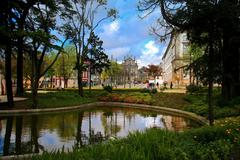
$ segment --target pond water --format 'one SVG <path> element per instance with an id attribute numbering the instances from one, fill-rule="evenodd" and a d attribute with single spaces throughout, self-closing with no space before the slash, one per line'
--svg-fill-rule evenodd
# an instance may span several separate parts
<path id="1" fill-rule="evenodd" d="M 64 149 L 65 151 L 70 150 L 74 147 L 80 147 L 91 144 L 100 143 L 114 137 L 119 137 L 119 138 L 127 136 L 129 132 L 140 131 L 144 131 L 145 129 L 155 127 L 175 131 L 182 131 L 189 128 L 198 126 L 197 123 L 185 118 L 158 113 L 151 111 L 140 110 L 138 109 L 106 107 L 101 107 L 97 109 L 89 109 L 56 114 L 50 114 L 26 116 L 4 117 L 0 117 L 0 155 L 31 153 L 46 151 L 52 151 L 60 149 L 60 150 Z"/>

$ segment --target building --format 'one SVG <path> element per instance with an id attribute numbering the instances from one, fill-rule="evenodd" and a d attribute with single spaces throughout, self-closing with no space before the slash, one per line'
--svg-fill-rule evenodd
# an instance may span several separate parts
<path id="1" fill-rule="evenodd" d="M 190 62 L 190 55 L 188 51 L 189 42 L 187 38 L 187 34 L 185 33 L 177 33 L 179 34 L 172 35 L 170 41 L 164 54 L 162 58 L 163 77 L 163 81 L 169 83 L 167 84 L 173 83 L 173 85 L 188 85 L 190 80 L 189 75 L 189 71 L 186 70 L 186 69 Z"/>
<path id="2" fill-rule="evenodd" d="M 129 83 L 133 83 L 133 82 L 137 81 L 138 77 L 138 65 L 136 60 L 130 56 L 126 56 L 128 57 L 124 57 L 124 60 L 122 64 L 123 68 L 125 82 Z"/>
<path id="3" fill-rule="evenodd" d="M 42 77 L 39 82 L 39 88 L 78 88 L 77 72 L 73 72 L 75 73 L 70 76 L 72 77 L 67 78 L 62 77 L 64 76 L 52 76 L 51 78 L 49 77 Z M 82 82 L 84 86 L 86 86 L 89 80 L 88 81 L 89 73 L 88 71 L 84 71 L 82 75 Z M 29 80 L 28 85 L 27 89 L 28 88 L 30 88 L 30 86 L 31 82 Z"/>
<path id="4" fill-rule="evenodd" d="M 148 76 L 147 67 L 144 66 L 138 70 L 138 81 L 146 83 L 144 82 L 147 82 L 148 78 Z"/>

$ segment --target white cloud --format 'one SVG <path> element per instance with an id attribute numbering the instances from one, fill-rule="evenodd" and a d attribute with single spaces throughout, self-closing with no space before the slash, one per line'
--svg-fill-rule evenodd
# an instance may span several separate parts
<path id="1" fill-rule="evenodd" d="M 110 26 L 110 30 L 111 32 L 115 32 L 119 30 L 120 26 L 119 21 L 115 21 L 111 23 Z"/>
<path id="2" fill-rule="evenodd" d="M 154 55 L 159 52 L 159 49 L 155 46 L 155 42 L 154 41 L 150 41 L 146 44 L 145 45 L 145 49 L 142 51 L 143 55 L 147 55 L 145 56 L 150 55 L 148 56 Z"/>
<path id="3" fill-rule="evenodd" d="M 156 45 L 154 41 L 150 41 L 145 44 L 145 48 L 146 49 L 142 50 L 142 53 L 140 57 L 137 61 L 140 67 L 150 65 L 148 64 L 153 64 L 157 65 L 159 64 L 161 60 L 161 56 L 159 52 L 159 47 L 157 46 Z"/>
<path id="4" fill-rule="evenodd" d="M 126 55 L 130 52 L 130 48 L 128 47 L 120 47 L 116 48 L 110 49 L 106 51 L 111 58 L 112 55 L 114 59 L 118 59 L 121 58 Z"/>
<path id="5" fill-rule="evenodd" d="M 108 35 L 108 36 L 113 34 L 117 32 L 118 32 L 118 31 L 120 28 L 120 22 L 117 20 L 116 20 L 112 22 L 103 26 L 104 31 L 103 34 Z"/>

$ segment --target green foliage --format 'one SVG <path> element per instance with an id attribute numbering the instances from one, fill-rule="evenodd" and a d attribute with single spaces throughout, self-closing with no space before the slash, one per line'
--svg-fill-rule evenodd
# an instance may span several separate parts
<path id="1" fill-rule="evenodd" d="M 64 48 L 64 52 L 61 52 L 61 53 L 56 62 L 53 66 L 52 68 L 53 72 L 52 70 L 53 73 L 49 75 L 49 77 L 54 76 L 52 75 L 64 77 L 65 79 L 69 79 L 71 76 L 75 76 L 75 69 L 74 71 L 76 61 L 75 48 L 71 45 L 70 45 Z M 57 53 L 52 53 L 48 55 L 48 61 L 52 61 L 55 58 L 56 54 Z"/>
<path id="2" fill-rule="evenodd" d="M 108 56 L 104 51 L 103 46 L 102 48 L 103 43 L 98 36 L 97 37 L 93 31 L 90 35 L 89 39 L 88 40 L 90 49 L 89 47 L 88 51 L 87 60 L 89 60 L 91 68 L 91 72 L 96 71 L 94 72 L 101 73 L 104 69 L 108 69 L 110 65 L 110 60 L 109 62 Z"/>
<path id="3" fill-rule="evenodd" d="M 221 118 L 232 116 L 236 116 L 240 115 L 240 110 L 239 99 L 238 97 L 229 102 L 224 101 L 221 97 L 217 96 L 214 96 L 214 118 L 218 119 Z M 207 117 L 208 115 L 208 108 L 206 96 L 205 94 L 195 94 L 193 95 L 186 95 L 184 98 L 184 100 L 190 103 L 190 104 L 184 106 L 184 110 L 195 113 L 202 116 Z"/>
<path id="4" fill-rule="evenodd" d="M 155 88 L 154 87 L 151 91 L 151 93 L 155 94 L 156 92 L 157 94 L 157 89 Z"/>
<path id="5" fill-rule="evenodd" d="M 193 84 L 189 84 L 191 85 L 186 86 L 186 89 L 187 93 L 191 93 L 190 94 L 194 93 L 199 92 L 200 88 L 200 86 Z"/>
<path id="6" fill-rule="evenodd" d="M 141 93 L 142 92 L 143 93 L 150 93 L 154 94 L 157 93 L 157 89 L 155 88 L 151 89 L 146 88 L 142 89 Z"/>
<path id="7" fill-rule="evenodd" d="M 150 93 L 150 89 L 146 88 L 144 88 L 140 91 L 143 93 Z"/>
<path id="8" fill-rule="evenodd" d="M 215 121 L 215 124 L 219 126 L 234 125 L 240 125 L 240 116 L 236 116 L 238 117 L 232 117 L 222 118 Z"/>
<path id="9" fill-rule="evenodd" d="M 113 87 L 108 85 L 106 87 L 105 85 L 103 89 L 108 92 L 111 93 L 113 89 Z"/>
<path id="10" fill-rule="evenodd" d="M 118 78 L 121 77 L 122 73 L 123 73 L 123 69 L 122 65 L 117 63 L 118 62 L 112 61 L 111 62 L 109 68 L 104 70 L 101 75 L 101 77 L 104 81 L 108 79 L 112 79 L 113 82 L 115 80 L 116 82 Z"/>
<path id="11" fill-rule="evenodd" d="M 228 126 L 222 127 L 216 126 L 214 127 L 204 127 L 199 129 L 195 129 L 181 133 L 166 131 L 158 129 L 150 129 L 146 131 L 146 133 L 137 132 L 129 135 L 129 137 L 118 140 L 111 140 L 104 144 L 99 144 L 78 149 L 76 149 L 72 152 L 67 153 L 61 152 L 56 152 L 48 153 L 44 152 L 42 156 L 34 156 L 33 159 L 76 159 L 106 159 L 117 160 L 121 159 L 125 160 L 130 159 L 151 160 L 156 159 L 170 160 L 181 159 L 181 160 L 198 159 L 202 160 L 209 159 L 219 160 L 222 159 L 237 159 L 238 151 L 240 144 L 233 139 L 240 138 L 240 133 L 236 131 L 240 130 L 239 126 Z"/>

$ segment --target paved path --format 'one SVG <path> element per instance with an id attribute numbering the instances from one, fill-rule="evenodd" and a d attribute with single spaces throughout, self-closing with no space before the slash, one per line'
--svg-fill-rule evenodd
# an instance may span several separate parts
<path id="1" fill-rule="evenodd" d="M 7 101 L 7 96 L 3 95 L 0 95 L 0 103 L 6 103 Z M 21 101 L 26 100 L 26 98 L 20 97 L 14 97 L 14 101 Z"/>
<path id="2" fill-rule="evenodd" d="M 186 93 L 186 89 L 184 88 L 174 88 L 172 89 L 167 89 L 162 92 L 166 93 Z"/>

